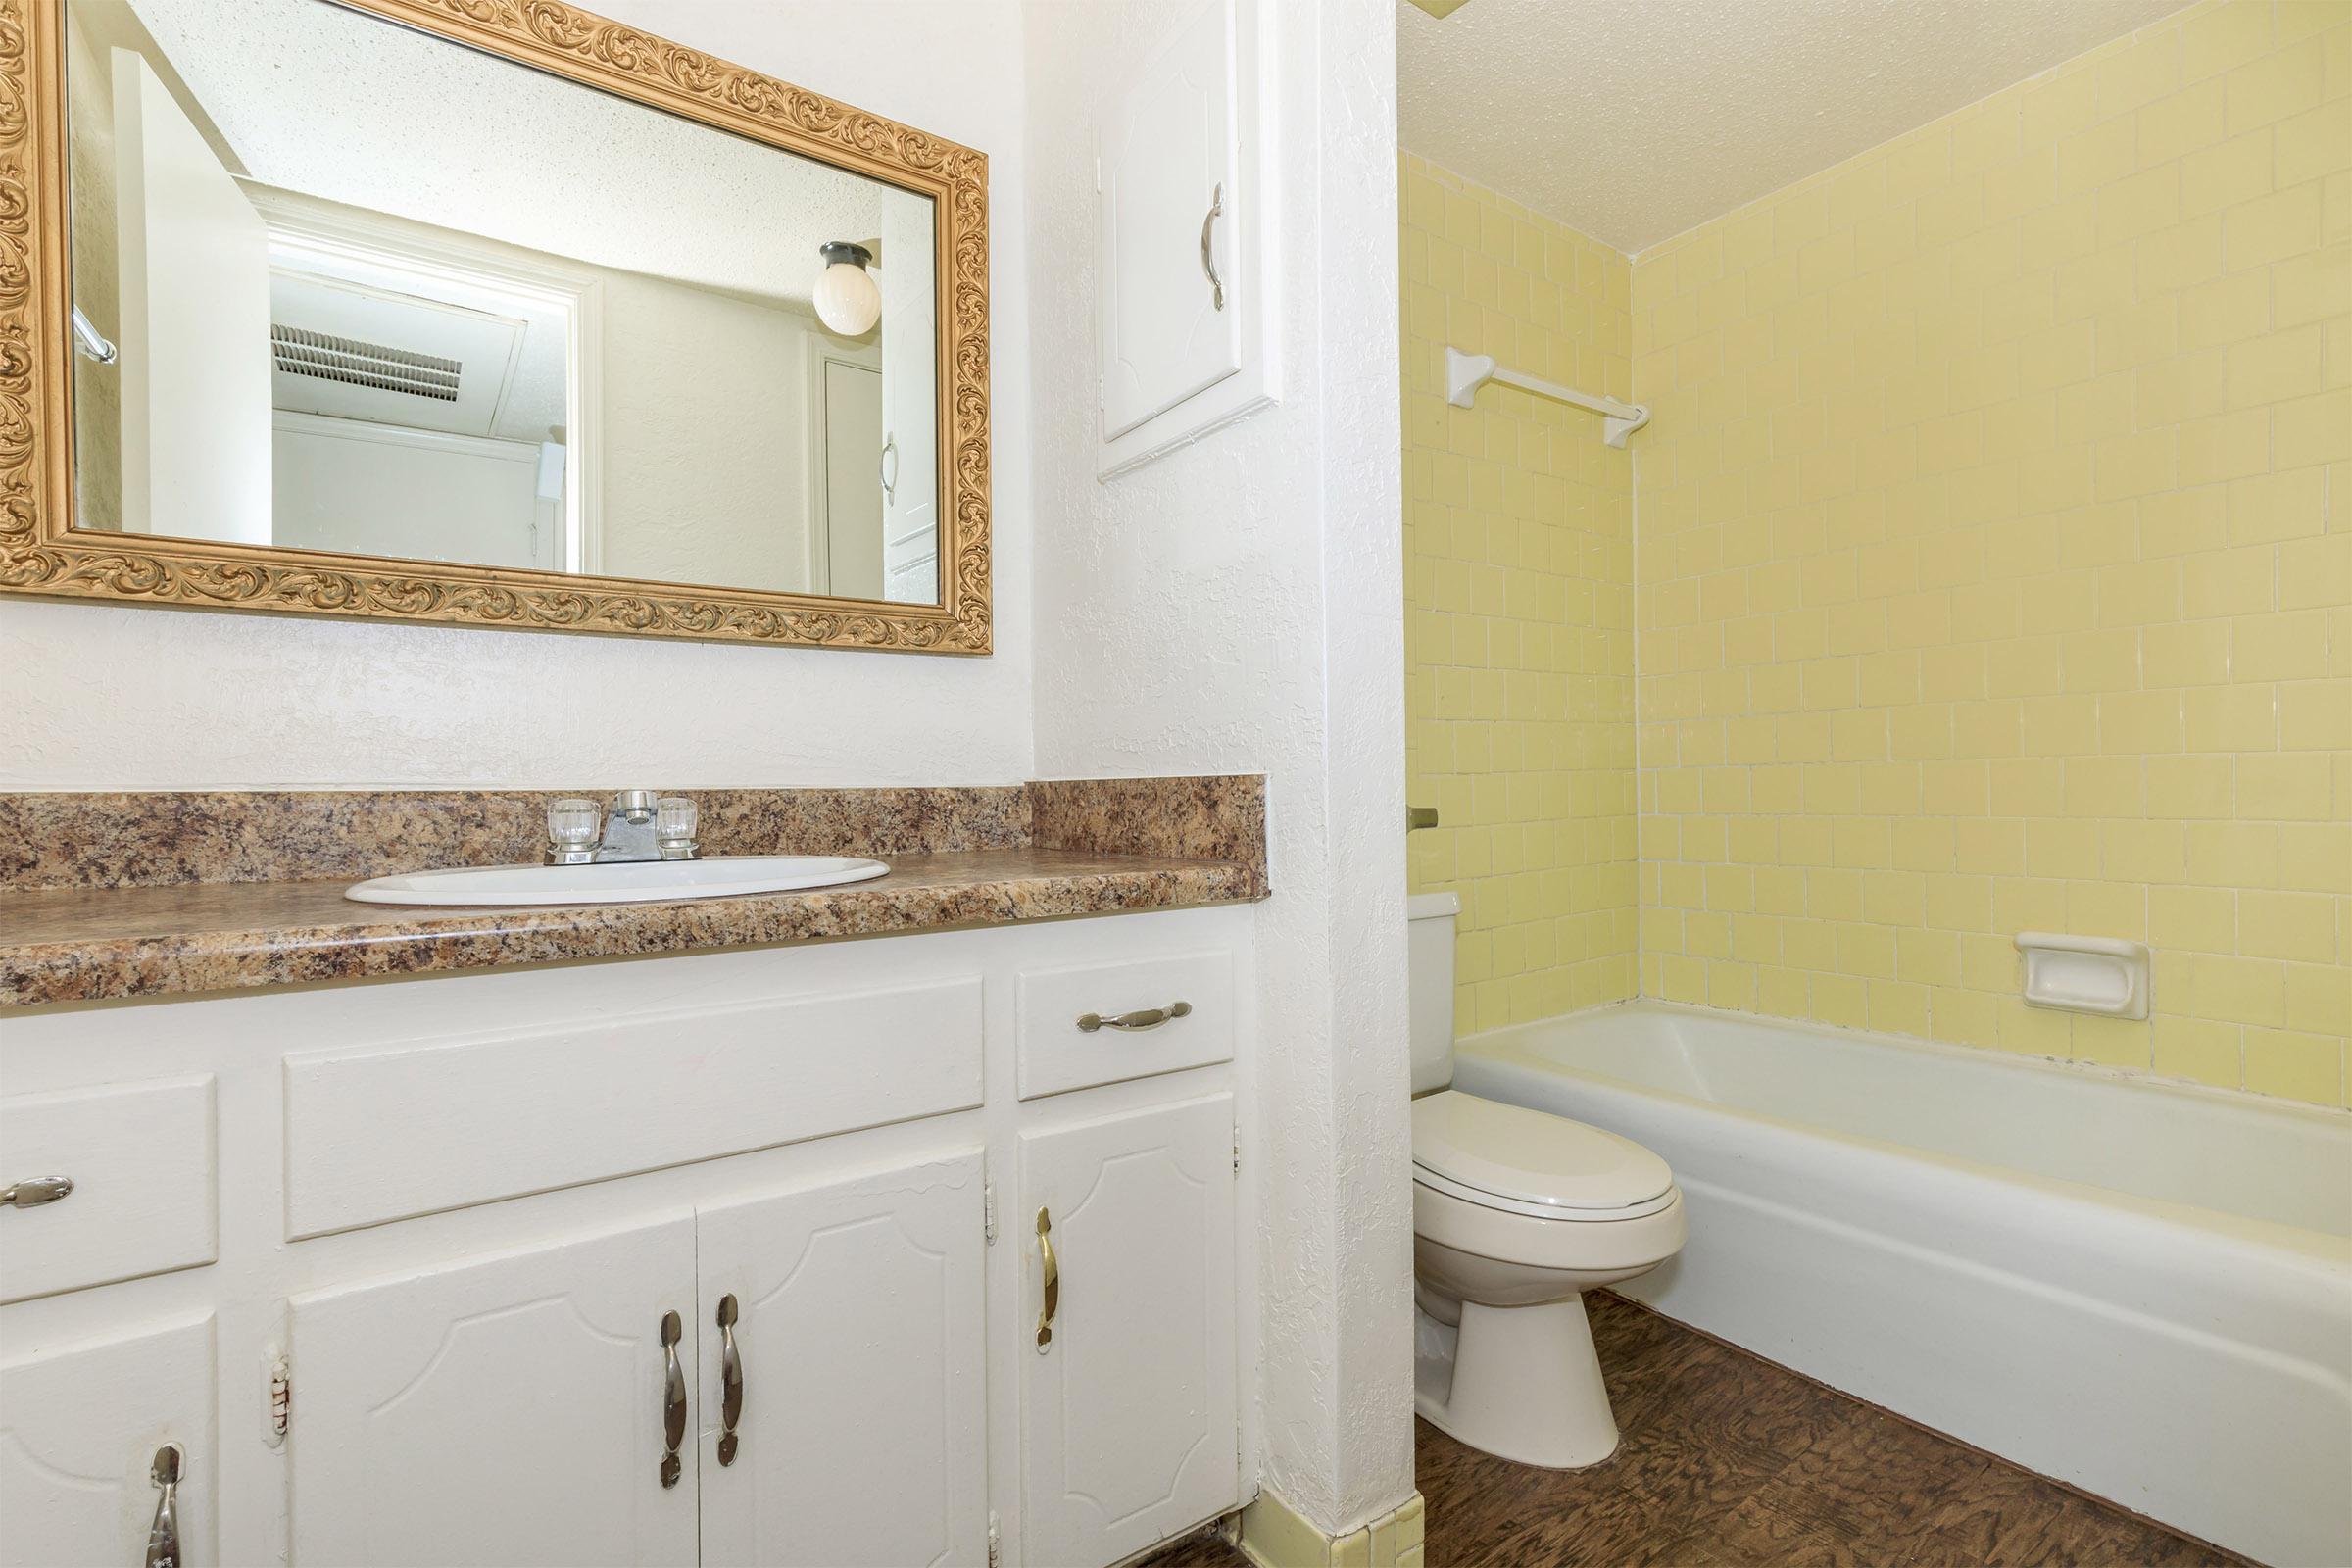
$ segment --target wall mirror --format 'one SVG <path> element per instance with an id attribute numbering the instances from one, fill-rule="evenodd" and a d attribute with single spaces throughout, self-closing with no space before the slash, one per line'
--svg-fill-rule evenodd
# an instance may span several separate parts
<path id="1" fill-rule="evenodd" d="M 960 653 L 989 651 L 986 162 L 978 153 L 548 0 L 0 0 L 24 48 L 0 57 L 0 81 L 31 112 L 0 116 L 0 155 L 28 172 L 29 209 L 0 211 L 0 238 L 21 242 L 28 270 L 0 300 L 0 340 L 18 346 L 0 452 L 16 502 L 0 514 L 0 588 L 58 596 L 486 624 Z"/>

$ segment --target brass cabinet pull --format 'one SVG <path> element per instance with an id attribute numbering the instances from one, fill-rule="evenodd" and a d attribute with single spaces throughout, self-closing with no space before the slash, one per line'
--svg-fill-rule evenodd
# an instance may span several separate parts
<path id="1" fill-rule="evenodd" d="M 1053 1324 L 1058 1308 L 1059 1279 L 1057 1262 L 1051 1239 L 1051 1220 L 1049 1208 L 1041 1207 L 1037 1213 L 1036 1228 L 1043 1260 L 1043 1305 L 1036 1335 L 1037 1348 L 1041 1354 L 1047 1352 L 1053 1340 Z"/>
<path id="2" fill-rule="evenodd" d="M 31 1208 L 59 1200 L 69 1196 L 75 1189 L 73 1179 L 62 1174 L 24 1179 L 0 1189 L 0 1206 L 19 1208 Z"/>
<path id="3" fill-rule="evenodd" d="M 1222 212 L 1221 185 L 1219 181 L 1212 192 L 1212 202 L 1203 220 L 1200 234 L 1200 258 L 1203 270 L 1212 287 L 1213 308 L 1220 312 L 1224 309 L 1225 297 L 1223 286 L 1214 263 L 1212 248 L 1213 224 Z"/>
<path id="4" fill-rule="evenodd" d="M 1174 1019 L 1189 1016 L 1194 1010 L 1188 1002 L 1179 1000 L 1163 1008 L 1152 1008 L 1111 1015 L 1090 1012 L 1082 1015 L 1075 1021 L 1080 1032 L 1093 1033 L 1104 1028 L 1132 1032 L 1140 1032 L 1157 1028 Z"/>
<path id="5" fill-rule="evenodd" d="M 661 1485 L 665 1489 L 676 1487 L 682 1475 L 680 1449 L 686 1430 L 688 1411 L 686 1383 L 677 1350 L 682 1335 L 682 1322 L 675 1310 L 664 1313 L 661 1327 L 661 1342 L 664 1349 L 665 1369 L 664 1420 L 666 1449 L 659 1470 Z"/>
<path id="6" fill-rule="evenodd" d="M 731 1465 L 737 1455 L 739 1445 L 737 1431 L 744 1404 L 744 1374 L 734 1330 L 739 1315 L 736 1296 L 729 1294 L 722 1297 L 717 1308 L 716 1323 L 721 1333 L 721 1398 L 722 1430 L 717 1446 L 717 1457 L 722 1467 Z"/>
<path id="7" fill-rule="evenodd" d="M 177 1445 L 168 1445 L 155 1451 L 151 1468 L 151 1481 L 160 1494 L 143 1560 L 144 1568 L 180 1568 L 180 1555 L 176 1489 L 181 1479 L 182 1455 Z"/>

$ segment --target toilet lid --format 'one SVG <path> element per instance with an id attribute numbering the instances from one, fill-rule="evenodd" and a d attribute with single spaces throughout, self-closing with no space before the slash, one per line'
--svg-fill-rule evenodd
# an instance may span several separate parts
<path id="1" fill-rule="evenodd" d="M 1447 1090 L 1415 1101 L 1411 1109 L 1414 1164 L 1455 1185 L 1514 1200 L 1581 1211 L 1625 1209 L 1665 1196 L 1673 1184 L 1672 1171 L 1657 1154 L 1626 1138 L 1559 1116 Z"/>

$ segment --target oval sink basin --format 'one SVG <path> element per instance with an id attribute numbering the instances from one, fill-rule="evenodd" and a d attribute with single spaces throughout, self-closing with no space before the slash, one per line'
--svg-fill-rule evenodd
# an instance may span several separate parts
<path id="1" fill-rule="evenodd" d="M 887 873 L 889 866 L 873 859 L 836 857 L 771 856 L 568 865 L 517 865 L 454 868 L 379 877 L 348 887 L 344 897 L 360 902 L 422 906 L 563 906 L 676 901 L 818 888 L 867 880 Z"/>

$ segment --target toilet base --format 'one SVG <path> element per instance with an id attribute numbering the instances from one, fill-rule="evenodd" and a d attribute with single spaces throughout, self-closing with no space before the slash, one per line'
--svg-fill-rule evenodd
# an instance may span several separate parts
<path id="1" fill-rule="evenodd" d="M 1428 1321 L 1421 1325 L 1424 1352 L 1416 1358 L 1416 1408 L 1422 1417 L 1470 1446 L 1517 1462 L 1549 1469 L 1577 1469 L 1599 1463 L 1615 1453 L 1619 1440 L 1581 1294 L 1539 1305 L 1500 1307 L 1461 1302 L 1458 1328 Z M 1450 1362 L 1443 1355 L 1443 1340 L 1454 1339 Z"/>

